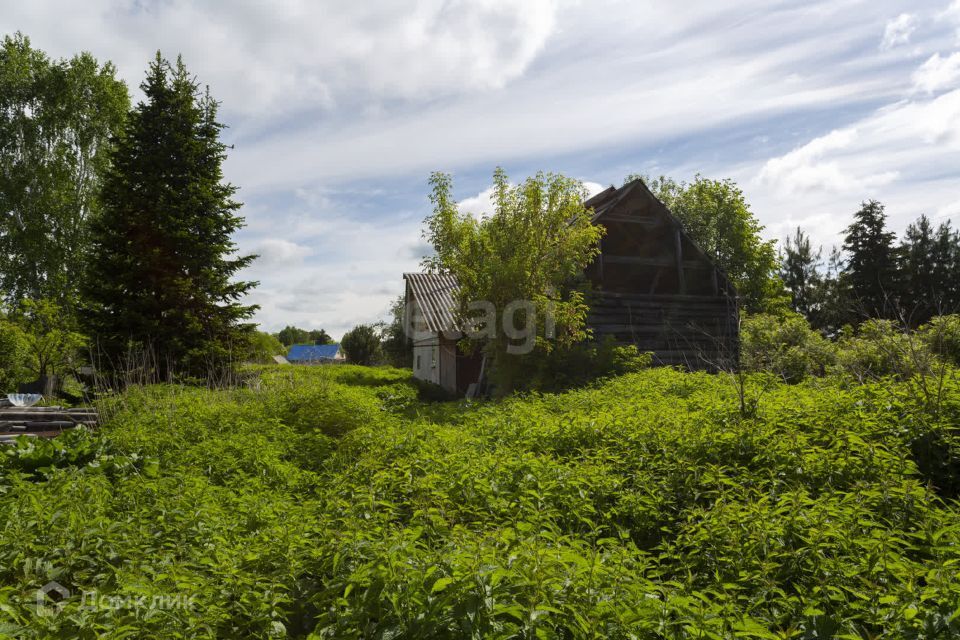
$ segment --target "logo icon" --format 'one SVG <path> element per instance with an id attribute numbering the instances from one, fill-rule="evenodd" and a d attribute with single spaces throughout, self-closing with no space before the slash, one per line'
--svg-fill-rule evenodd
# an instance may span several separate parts
<path id="1" fill-rule="evenodd" d="M 43 613 L 51 609 L 54 614 L 59 612 L 64 607 L 64 602 L 71 594 L 69 589 L 55 581 L 51 581 L 36 591 L 36 605 L 39 612 Z M 48 600 L 54 603 L 52 608 L 47 606 Z"/>

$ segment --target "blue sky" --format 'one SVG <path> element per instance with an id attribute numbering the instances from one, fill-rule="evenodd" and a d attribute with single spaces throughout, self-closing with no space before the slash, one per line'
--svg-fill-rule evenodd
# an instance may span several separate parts
<path id="1" fill-rule="evenodd" d="M 517 180 L 540 169 L 574 176 L 595 190 L 637 172 L 689 178 L 696 174 L 737 179 L 770 238 L 780 239 L 799 224 L 829 249 L 864 198 L 881 199 L 897 232 L 923 212 L 937 220 L 960 220 L 960 0 L 917 2 L 833 0 L 828 1 L 652 2 L 633 0 L 412 0 L 237 2 L 89 0 L 85 3 L 0 0 L 0 32 L 22 31 L 54 57 L 84 50 L 114 62 L 136 98 L 147 61 L 158 48 L 171 58 L 181 52 L 188 66 L 221 102 L 227 141 L 234 145 L 226 166 L 227 178 L 239 187 L 248 226 L 236 238 L 242 250 L 262 255 L 245 276 L 262 281 L 252 299 L 263 307 L 256 318 L 269 331 L 289 324 L 326 329 L 337 337 L 354 324 L 383 318 L 391 300 L 402 292 L 401 272 L 416 269 L 423 249 L 419 225 L 428 212 L 427 179 L 432 170 L 452 171 L 464 208 L 482 213 L 492 170 L 500 164 Z"/>

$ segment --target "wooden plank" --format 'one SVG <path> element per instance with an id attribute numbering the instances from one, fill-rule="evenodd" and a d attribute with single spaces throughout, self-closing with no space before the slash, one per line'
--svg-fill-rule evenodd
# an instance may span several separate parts
<path id="1" fill-rule="evenodd" d="M 679 287 L 679 292 L 682 296 L 686 294 L 686 283 L 684 269 L 684 264 L 682 250 L 682 241 L 680 229 L 675 229 L 674 238 L 675 261 Z"/>
<path id="2" fill-rule="evenodd" d="M 591 298 L 626 299 L 634 299 L 652 302 L 668 302 L 672 301 L 683 302 L 695 302 L 700 301 L 709 302 L 717 304 L 733 304 L 733 300 L 724 295 L 716 296 L 700 294 L 689 294 L 685 295 L 673 294 L 649 294 L 634 292 L 626 292 L 598 290 L 590 293 Z M 668 261 L 669 263 L 665 265 L 668 269 L 673 266 L 672 261 Z"/>
<path id="3" fill-rule="evenodd" d="M 600 224 L 611 223 L 621 223 L 638 225 L 650 228 L 658 226 L 662 223 L 662 219 L 656 216 L 642 215 L 633 216 L 626 214 L 616 214 L 610 213 L 602 216 L 599 220 Z"/>
<path id="4" fill-rule="evenodd" d="M 588 320 L 587 325 L 595 331 L 631 331 L 653 335 L 715 335 L 724 328 L 721 324 L 673 324 L 669 325 L 653 323 L 624 322 L 623 319 L 600 322 L 593 322 Z"/>
<path id="5" fill-rule="evenodd" d="M 631 306 L 595 305 L 590 307 L 588 315 L 592 314 L 599 315 L 611 315 L 634 316 L 641 318 L 649 318 L 653 320 L 658 320 L 668 318 L 697 318 L 701 317 L 714 318 L 733 318 L 721 308 L 687 308 L 677 307 L 671 308 L 651 306 L 629 305 Z"/>
<path id="6" fill-rule="evenodd" d="M 605 261 L 609 264 L 620 264 L 642 266 L 675 268 L 677 264 L 673 256 L 661 257 L 648 257 L 617 255 L 605 254 Z M 699 261 L 689 260 L 682 262 L 683 268 L 688 269 L 706 269 L 712 267 Z"/>
<path id="7" fill-rule="evenodd" d="M 76 420 L 97 420 L 97 415 L 94 413 L 80 413 L 56 412 L 46 412 L 42 413 L 24 412 L 4 412 L 0 413 L 0 421 L 23 420 L 67 419 Z"/>
<path id="8" fill-rule="evenodd" d="M 649 289 L 649 294 L 654 294 L 657 287 L 662 276 L 664 270 L 661 266 L 656 272 L 653 280 Z"/>
<path id="9" fill-rule="evenodd" d="M 29 429 L 40 427 L 76 427 L 81 425 L 86 426 L 93 426 L 97 423 L 91 422 L 76 422 L 72 420 L 25 420 L 14 424 L 0 422 L 0 429 L 7 427 L 23 426 Z"/>

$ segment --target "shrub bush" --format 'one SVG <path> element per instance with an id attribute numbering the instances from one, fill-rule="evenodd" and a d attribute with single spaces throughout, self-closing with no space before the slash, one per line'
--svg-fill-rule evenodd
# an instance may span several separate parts
<path id="1" fill-rule="evenodd" d="M 272 334 L 261 331 L 251 331 L 248 337 L 249 341 L 244 356 L 244 360 L 251 363 L 268 364 L 273 363 L 273 357 L 279 355 L 283 355 L 287 353 L 287 348 L 281 343 L 277 337 Z"/>
<path id="2" fill-rule="evenodd" d="M 859 386 L 837 378 L 770 386 L 753 418 L 738 415 L 736 393 L 723 376 L 652 368 L 561 394 L 533 394 L 490 402 L 414 404 L 408 372 L 343 367 L 262 367 L 260 387 L 214 391 L 173 386 L 134 388 L 115 398 L 114 416 L 97 432 L 77 432 L 44 444 L 24 441 L 0 452 L 0 635 L 32 638 L 246 638 L 739 638 L 951 638 L 960 636 L 960 505 L 941 489 L 960 488 L 960 449 L 932 436 L 918 444 L 917 434 L 952 431 L 960 417 L 960 381 L 947 379 L 942 410 L 936 415 L 917 410 L 913 383 L 891 380 Z M 72 590 L 57 616 L 37 610 L 35 592 L 52 579 Z M 160 610 L 135 603 L 170 596 L 189 597 L 189 605 Z M 131 606 L 91 608 L 82 598 L 89 591 Z"/>
<path id="3" fill-rule="evenodd" d="M 548 353 L 536 352 L 527 356 L 518 356 L 503 360 L 500 370 L 492 372 L 491 377 L 495 385 L 502 390 L 554 392 L 581 386 L 610 377 L 639 371 L 651 365 L 652 355 L 641 352 L 633 345 L 618 345 L 612 338 L 606 337 L 599 340 L 583 342 L 569 347 L 556 348 Z"/>
<path id="4" fill-rule="evenodd" d="M 935 316 L 930 322 L 918 329 L 918 333 L 929 350 L 953 365 L 960 367 L 960 315 Z"/>
<path id="5" fill-rule="evenodd" d="M 838 339 L 836 371 L 852 377 L 861 383 L 890 375 L 905 380 L 921 373 L 928 374 L 935 362 L 935 357 L 922 337 L 922 331 L 912 334 L 893 321 L 878 319 L 870 319 L 860 325 L 855 333 L 847 332 Z"/>
<path id="6" fill-rule="evenodd" d="M 742 322 L 741 337 L 741 364 L 747 371 L 772 373 L 789 383 L 797 383 L 810 376 L 822 376 L 835 361 L 836 356 L 834 346 L 819 333 L 811 329 L 805 318 L 798 314 L 791 313 L 780 316 L 757 314 L 746 316 Z"/>
<path id="7" fill-rule="evenodd" d="M 0 392 L 16 392 L 18 384 L 26 381 L 30 377 L 27 368 L 27 353 L 22 330 L 15 324 L 6 320 L 0 320 Z"/>

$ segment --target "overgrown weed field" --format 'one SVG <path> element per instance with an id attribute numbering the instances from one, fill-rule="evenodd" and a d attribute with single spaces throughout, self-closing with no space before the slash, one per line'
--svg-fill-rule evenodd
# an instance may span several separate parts
<path id="1" fill-rule="evenodd" d="M 913 383 L 854 384 L 827 378 L 790 386 L 750 377 L 747 390 L 759 400 L 752 415 L 742 416 L 735 388 L 726 376 L 651 369 L 569 392 L 480 403 L 421 403 L 404 370 L 345 367 L 265 368 L 250 388 L 222 391 L 163 386 L 132 390 L 110 402 L 108 422 L 96 433 L 73 431 L 51 442 L 25 442 L 0 452 L 0 636 L 35 638 L 269 638 L 950 638 L 960 636 L 960 450 L 955 437 L 960 418 L 960 385 L 952 376 L 937 410 L 922 405 Z M 37 609 L 35 592 L 53 579 L 71 591 L 67 599 Z"/>

